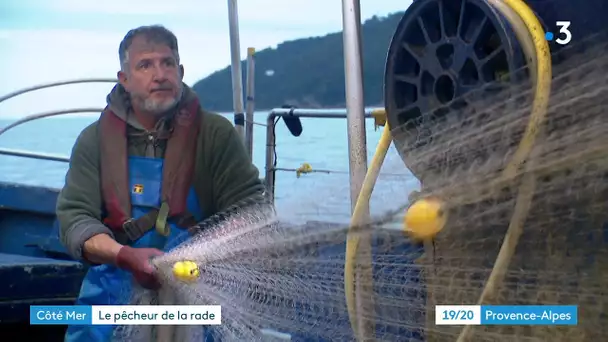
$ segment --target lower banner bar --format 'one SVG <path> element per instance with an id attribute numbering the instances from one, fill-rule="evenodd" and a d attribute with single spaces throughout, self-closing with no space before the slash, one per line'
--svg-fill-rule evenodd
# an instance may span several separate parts
<path id="1" fill-rule="evenodd" d="M 30 325 L 92 325 L 92 306 L 30 306 Z"/>
<path id="2" fill-rule="evenodd" d="M 30 325 L 37 325 L 221 325 L 221 305 L 188 305 L 180 306 L 158 305 L 122 305 L 117 306 L 30 306 Z"/>
<path id="3" fill-rule="evenodd" d="M 481 318 L 480 320 L 482 325 L 577 325 L 578 321 L 578 311 L 576 305 L 522 305 L 513 306 L 505 305 L 487 306 L 481 305 Z"/>
<path id="4" fill-rule="evenodd" d="M 439 305 L 435 307 L 436 309 L 435 320 L 437 325 L 577 325 L 578 321 L 578 307 L 575 305 L 472 305 Z"/>

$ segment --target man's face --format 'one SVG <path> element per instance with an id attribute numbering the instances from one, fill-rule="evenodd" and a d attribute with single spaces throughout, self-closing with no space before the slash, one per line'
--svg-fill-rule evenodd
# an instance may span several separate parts
<path id="1" fill-rule="evenodd" d="M 168 46 L 149 41 L 144 37 L 135 37 L 127 52 L 128 56 L 128 62 L 118 74 L 119 81 L 130 94 L 132 103 L 135 108 L 154 115 L 162 114 L 174 106 L 181 99 L 182 91 L 183 67 L 179 65 L 173 52 Z"/>

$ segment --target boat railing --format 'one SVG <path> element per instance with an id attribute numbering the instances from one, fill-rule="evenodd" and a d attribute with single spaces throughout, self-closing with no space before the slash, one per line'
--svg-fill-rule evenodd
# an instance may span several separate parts
<path id="1" fill-rule="evenodd" d="M 39 90 L 67 85 L 87 83 L 116 83 L 118 79 L 108 78 L 86 78 L 82 79 L 77 79 L 60 81 L 35 85 L 34 86 L 20 89 L 0 97 L 0 104 L 12 98 L 28 93 Z M 0 135 L 13 128 L 34 120 L 61 115 L 89 113 L 101 113 L 104 108 L 73 108 L 71 109 L 66 109 L 33 114 L 17 120 L 5 127 L 0 127 Z M 64 162 L 69 162 L 69 157 L 43 153 L 4 148 L 0 148 L 0 155 L 14 156 L 34 159 L 55 161 Z"/>
<path id="2" fill-rule="evenodd" d="M 276 126 L 278 119 L 282 118 L 293 136 L 297 136 L 293 133 L 294 126 L 301 126 L 300 118 L 331 119 L 347 119 L 347 109 L 334 109 L 330 110 L 324 109 L 274 108 L 268 115 L 266 121 L 266 144 L 265 167 L 265 176 L 264 180 L 267 189 L 272 195 L 274 199 L 276 171 L 286 171 L 306 173 L 314 172 L 310 165 L 305 163 L 299 169 L 292 169 L 278 168 L 276 160 Z M 376 126 L 384 126 L 386 122 L 385 110 L 382 108 L 375 109 L 365 109 L 365 118 L 373 118 Z M 322 169 L 317 171 L 323 172 Z"/>
<path id="3" fill-rule="evenodd" d="M 276 108 L 271 110 L 267 116 L 266 124 L 258 123 L 262 126 L 266 126 L 266 138 L 265 175 L 264 181 L 269 193 L 274 199 L 276 171 L 298 171 L 298 169 L 293 169 L 278 168 L 276 160 L 276 125 L 281 118 L 295 137 L 300 134 L 294 134 L 294 127 L 301 126 L 300 118 L 331 119 L 347 119 L 347 109 L 316 109 L 292 108 Z M 13 122 L 5 127 L 0 127 L 0 135 L 13 128 L 34 120 L 63 115 L 87 113 L 101 113 L 104 108 L 76 108 L 51 111 L 29 115 Z M 94 78 L 96 79 L 78 79 L 42 84 L 22 89 L 0 97 L 0 103 L 20 95 L 38 90 L 66 85 L 82 83 L 115 83 L 117 79 Z M 69 162 L 70 158 L 66 156 L 5 148 L 0 148 L 0 155 L 63 162 Z M 365 118 L 373 118 L 377 126 L 384 126 L 386 119 L 384 109 L 366 109 Z M 245 143 L 253 145 L 253 137 L 245 139 Z M 301 169 L 302 173 L 315 172 L 311 169 Z M 247 146 L 248 150 L 252 151 L 252 146 Z M 258 124 L 252 121 L 251 124 Z"/>

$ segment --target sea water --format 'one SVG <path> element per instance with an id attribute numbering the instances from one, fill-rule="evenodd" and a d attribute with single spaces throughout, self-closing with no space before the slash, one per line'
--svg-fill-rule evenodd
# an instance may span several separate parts
<path id="1" fill-rule="evenodd" d="M 277 171 L 275 195 L 277 208 L 281 213 L 294 219 L 342 222 L 348 219 L 350 211 L 348 138 L 346 119 L 328 119 L 302 118 L 303 132 L 299 137 L 292 136 L 281 120 L 276 127 L 276 141 L 277 167 L 292 169 L 300 167 L 304 163 L 309 163 L 314 170 L 328 170 L 333 172 L 305 174 L 298 178 L 294 171 Z M 35 120 L 14 128 L 0 136 L 0 148 L 7 148 L 69 156 L 75 140 L 83 129 L 97 119 L 99 115 L 65 115 L 65 116 Z M 63 186 L 68 164 L 63 162 L 49 161 L 0 155 L 0 181 L 31 185 L 59 188 Z M 392 146 L 384 166 L 382 175 L 378 181 L 373 200 L 383 198 L 381 203 L 371 209 L 381 214 L 392 205 L 399 206 L 406 200 L 409 192 L 417 187 L 417 182 L 405 167 Z M 253 161 L 263 179 L 265 170 L 266 126 L 254 125 Z M 367 119 L 366 123 L 368 154 L 368 162 L 370 162 L 381 134 L 381 129 L 375 129 L 373 119 Z M 265 124 L 268 112 L 257 112 L 253 118 L 256 123 Z M 0 118 L 0 127 L 4 127 L 15 120 Z M 232 122 L 232 114 L 221 114 L 229 118 Z M 389 191 L 397 196 L 388 195 Z"/>

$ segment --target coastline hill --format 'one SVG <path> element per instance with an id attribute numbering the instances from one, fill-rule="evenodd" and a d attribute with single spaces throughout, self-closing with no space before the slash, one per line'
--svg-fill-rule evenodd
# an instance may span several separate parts
<path id="1" fill-rule="evenodd" d="M 345 106 L 343 50 L 342 32 L 336 32 L 320 37 L 312 37 L 283 42 L 274 49 L 268 48 L 257 52 L 255 56 L 255 110 L 265 110 L 286 105 L 310 108 L 336 108 Z M 404 12 L 398 12 L 385 17 L 372 17 L 362 24 L 363 71 L 366 106 L 381 106 L 383 102 L 383 84 L 386 56 L 392 36 Z M 192 88 L 198 95 L 206 109 L 221 112 L 233 112 L 231 71 L 229 66 L 223 69 L 215 72 L 194 84 Z M 243 87 L 246 88 L 246 61 L 242 61 Z"/>

